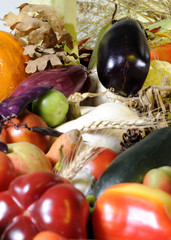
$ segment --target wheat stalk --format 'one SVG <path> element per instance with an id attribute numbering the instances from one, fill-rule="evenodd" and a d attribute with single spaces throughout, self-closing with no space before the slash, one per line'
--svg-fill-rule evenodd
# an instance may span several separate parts
<path id="1" fill-rule="evenodd" d="M 160 122 L 159 122 L 154 119 L 143 118 L 139 119 L 135 119 L 124 121 L 126 120 L 122 120 L 118 122 L 116 121 L 92 121 L 91 124 L 88 125 L 81 128 L 80 130 L 81 132 L 85 132 L 94 130 L 107 129 L 125 129 L 125 130 L 129 128 L 156 128 L 160 126 Z"/>
<path id="2" fill-rule="evenodd" d="M 74 178 L 74 177 L 85 165 L 87 163 L 93 159 L 102 149 L 95 149 L 89 145 L 85 144 L 82 139 L 81 141 L 77 142 L 76 149 L 76 150 L 73 157 L 72 157 L 69 162 L 68 159 L 63 159 L 62 164 L 60 167 L 59 174 L 70 181 Z"/>

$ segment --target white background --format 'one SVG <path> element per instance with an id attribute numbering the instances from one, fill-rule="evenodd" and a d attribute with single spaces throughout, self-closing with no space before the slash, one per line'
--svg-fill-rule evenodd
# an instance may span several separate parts
<path id="1" fill-rule="evenodd" d="M 0 10 L 0 19 L 2 19 L 3 18 L 5 14 L 9 13 L 10 11 L 16 14 L 18 14 L 18 10 L 17 7 L 24 3 L 29 2 L 28 0 L 0 0 L 1 5 Z M 0 20 L 0 30 L 6 31 L 10 31 L 9 27 L 4 26 L 4 22 Z"/>

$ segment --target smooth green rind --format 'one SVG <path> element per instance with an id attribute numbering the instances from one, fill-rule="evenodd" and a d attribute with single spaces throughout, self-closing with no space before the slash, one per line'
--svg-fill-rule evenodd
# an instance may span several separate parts
<path id="1" fill-rule="evenodd" d="M 101 193 L 108 187 L 116 184 L 130 182 L 137 182 L 141 183 L 146 173 L 151 169 L 160 167 L 165 166 L 171 166 L 171 127 L 167 127 L 155 130 L 142 140 L 119 155 L 109 166 L 106 170 L 96 182 L 93 189 L 93 194 L 97 199 Z"/>

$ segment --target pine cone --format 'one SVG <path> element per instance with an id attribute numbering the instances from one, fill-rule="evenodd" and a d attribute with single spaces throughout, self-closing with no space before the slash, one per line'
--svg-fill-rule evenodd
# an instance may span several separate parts
<path id="1" fill-rule="evenodd" d="M 128 129 L 122 136 L 122 142 L 120 143 L 122 147 L 121 152 L 124 151 L 135 144 L 136 143 L 140 141 L 143 137 L 143 132 L 140 130 L 136 128 L 137 129 Z"/>

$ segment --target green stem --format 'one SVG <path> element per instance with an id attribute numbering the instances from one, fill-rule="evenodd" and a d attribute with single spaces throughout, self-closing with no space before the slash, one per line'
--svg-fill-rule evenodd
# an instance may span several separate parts
<path id="1" fill-rule="evenodd" d="M 87 197 L 86 195 L 86 198 L 89 204 L 89 209 L 91 215 L 94 209 L 94 204 L 96 200 L 96 197 L 92 195 L 88 195 Z"/>
<path id="2" fill-rule="evenodd" d="M 60 154 L 60 156 L 59 161 L 55 164 L 54 169 L 56 172 L 60 172 L 62 164 L 63 158 L 63 150 L 62 152 L 63 145 L 62 145 L 59 150 Z"/>

